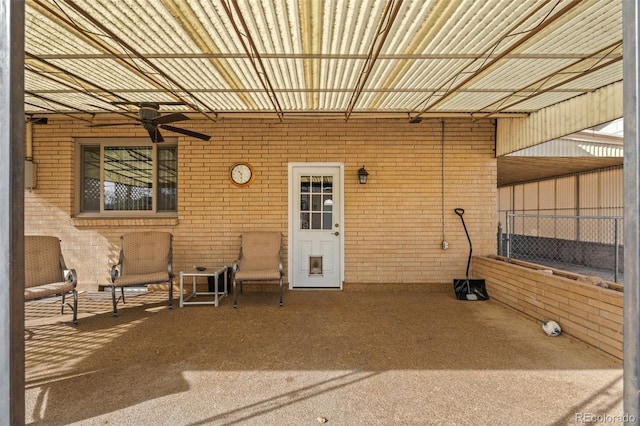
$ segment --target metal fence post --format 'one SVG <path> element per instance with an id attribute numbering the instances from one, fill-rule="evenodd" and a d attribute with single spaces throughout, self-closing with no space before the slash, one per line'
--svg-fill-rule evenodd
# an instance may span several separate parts
<path id="1" fill-rule="evenodd" d="M 511 247 L 510 243 L 511 239 L 511 233 L 510 235 L 511 230 L 510 223 L 510 215 L 511 215 L 509 211 L 507 211 L 506 214 L 506 242 L 507 248 L 506 257 L 510 259 L 511 257 Z"/>
<path id="2" fill-rule="evenodd" d="M 500 256 L 502 256 L 502 242 L 503 244 L 502 237 L 502 226 L 501 222 L 498 222 L 497 233 L 497 254 Z"/>

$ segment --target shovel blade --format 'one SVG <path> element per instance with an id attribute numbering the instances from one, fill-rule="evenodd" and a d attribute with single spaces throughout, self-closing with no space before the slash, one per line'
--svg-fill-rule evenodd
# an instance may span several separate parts
<path id="1" fill-rule="evenodd" d="M 455 295 L 458 300 L 489 300 L 489 296 L 486 289 L 485 279 L 454 279 L 453 283 Z"/>

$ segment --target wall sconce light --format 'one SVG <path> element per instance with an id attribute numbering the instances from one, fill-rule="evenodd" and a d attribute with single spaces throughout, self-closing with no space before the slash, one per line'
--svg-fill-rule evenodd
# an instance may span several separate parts
<path id="1" fill-rule="evenodd" d="M 369 173 L 368 173 L 363 164 L 363 167 L 359 169 L 358 173 L 359 183 L 362 184 L 366 184 Z"/>

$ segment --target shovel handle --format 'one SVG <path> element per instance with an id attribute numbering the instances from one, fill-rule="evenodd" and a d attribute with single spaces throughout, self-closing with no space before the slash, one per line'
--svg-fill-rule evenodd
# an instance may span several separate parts
<path id="1" fill-rule="evenodd" d="M 455 211 L 455 213 L 461 217 L 464 213 L 464 209 L 460 208 L 457 208 L 453 211 Z"/>

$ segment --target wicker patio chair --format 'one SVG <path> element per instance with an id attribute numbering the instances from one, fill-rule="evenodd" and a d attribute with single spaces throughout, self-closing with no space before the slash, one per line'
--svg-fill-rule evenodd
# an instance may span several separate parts
<path id="1" fill-rule="evenodd" d="M 113 317 L 117 316 L 117 305 L 120 299 L 125 303 L 124 287 L 139 286 L 146 286 L 150 284 L 161 284 L 166 283 L 168 287 L 168 307 L 172 309 L 173 297 L 172 238 L 172 234 L 167 232 L 147 231 L 127 233 L 121 236 L 121 247 L 118 263 L 111 267 L 112 296 L 113 308 Z M 121 296 L 116 299 L 116 287 L 121 288 Z"/>
<path id="2" fill-rule="evenodd" d="M 279 305 L 283 306 L 283 283 L 282 244 L 282 236 L 280 232 L 249 232 L 241 234 L 241 244 L 239 258 L 234 264 L 232 270 L 233 274 L 234 308 L 237 308 L 237 294 L 236 287 L 239 282 L 241 294 L 242 292 L 242 283 L 247 281 L 256 282 L 279 282 L 280 298 Z"/>
<path id="3" fill-rule="evenodd" d="M 25 254 L 25 270 L 24 291 L 25 301 L 56 296 L 61 296 L 61 314 L 64 314 L 65 296 L 71 294 L 73 298 L 73 305 L 66 303 L 73 311 L 73 324 L 78 324 L 77 317 L 78 296 L 76 288 L 77 284 L 77 275 L 75 270 L 67 268 L 61 251 L 60 240 L 54 236 L 24 236 Z"/>

